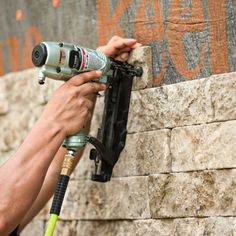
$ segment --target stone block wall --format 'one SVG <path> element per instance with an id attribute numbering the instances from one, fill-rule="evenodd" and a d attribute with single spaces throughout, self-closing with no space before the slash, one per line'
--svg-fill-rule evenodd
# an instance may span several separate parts
<path id="1" fill-rule="evenodd" d="M 136 78 L 131 99 L 128 126 L 128 133 L 126 145 L 114 170 L 114 176 L 109 183 L 95 183 L 90 180 L 90 173 L 93 169 L 93 164 L 88 157 L 90 146 L 87 146 L 82 159 L 71 179 L 55 234 L 66 236 L 171 236 L 216 236 L 229 236 L 236 235 L 236 142 L 236 73 L 231 73 L 212 76 L 208 78 L 159 87 L 152 87 L 152 80 L 150 67 L 146 67 L 144 76 L 140 81 Z M 48 80 L 45 86 L 38 86 L 35 69 L 6 75 L 0 79 L 0 150 L 2 163 L 14 152 L 39 116 L 50 95 L 60 83 Z M 22 236 L 42 235 L 50 206 L 50 202 L 29 226 L 23 231 Z M 99 97 L 92 123 L 91 134 L 95 135 L 101 119 L 103 98 Z M 149 48 L 143 48 L 133 57 L 132 62 L 136 63 L 151 64 Z M 139 59 L 139 55 L 146 59 Z"/>

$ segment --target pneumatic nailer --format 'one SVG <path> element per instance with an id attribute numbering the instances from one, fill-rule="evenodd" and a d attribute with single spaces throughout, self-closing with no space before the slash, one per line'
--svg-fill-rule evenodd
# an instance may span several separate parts
<path id="1" fill-rule="evenodd" d="M 83 148 L 88 141 L 96 148 L 91 150 L 89 159 L 94 160 L 95 166 L 95 170 L 92 176 L 92 180 L 102 182 L 106 182 L 110 180 L 113 168 L 117 161 L 121 152 L 125 145 L 127 131 L 126 129 L 129 107 L 133 78 L 135 76 L 140 77 L 142 74 L 142 68 L 131 65 L 126 62 L 121 62 L 107 57 L 102 53 L 98 51 L 78 46 L 72 44 L 52 42 L 43 42 L 33 48 L 32 55 L 32 62 L 39 70 L 39 83 L 43 84 L 46 77 L 65 81 L 77 74 L 88 71 L 97 70 L 102 70 L 102 77 L 96 82 L 108 84 L 105 94 L 104 101 L 104 109 L 101 127 L 98 131 L 97 139 L 85 134 L 83 130 L 74 136 L 68 137 L 64 140 L 63 145 L 68 150 L 65 156 L 55 193 L 51 209 L 50 211 L 51 215 L 45 236 L 52 236 L 55 224 L 60 213 L 62 203 L 67 186 L 70 177 L 71 171 L 75 157 L 75 152 Z"/>

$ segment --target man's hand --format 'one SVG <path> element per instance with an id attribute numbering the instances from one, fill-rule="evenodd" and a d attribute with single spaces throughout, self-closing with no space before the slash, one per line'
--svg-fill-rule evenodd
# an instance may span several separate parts
<path id="1" fill-rule="evenodd" d="M 105 46 L 98 47 L 97 50 L 102 52 L 103 53 L 107 56 L 113 58 L 117 60 L 123 61 L 127 61 L 128 60 L 130 51 L 135 48 L 138 47 L 142 46 L 142 44 L 138 43 L 137 40 L 133 39 L 126 38 L 122 38 L 118 36 L 113 36 Z"/>
<path id="2" fill-rule="evenodd" d="M 91 81 L 96 79 L 101 76 L 101 71 L 90 71 L 92 72 L 83 73 L 75 76 L 69 80 L 60 87 L 56 91 L 48 103 L 40 119 L 44 121 L 47 121 L 58 124 L 63 133 L 65 137 L 72 135 L 78 132 L 87 122 L 91 117 L 92 112 L 94 104 L 91 100 L 92 94 L 96 94 L 97 92 L 105 90 L 106 86 L 103 84 L 92 82 Z"/>

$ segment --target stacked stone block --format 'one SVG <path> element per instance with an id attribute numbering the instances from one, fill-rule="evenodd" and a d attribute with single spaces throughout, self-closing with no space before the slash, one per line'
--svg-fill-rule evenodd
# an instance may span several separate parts
<path id="1" fill-rule="evenodd" d="M 208 78 L 152 88 L 151 61 L 150 48 L 135 49 L 131 62 L 135 64 L 142 64 L 145 68 L 144 76 L 140 79 L 135 79 L 131 99 L 128 126 L 128 132 L 126 145 L 117 164 L 114 169 L 112 180 L 108 183 L 95 183 L 90 180 L 90 173 L 93 169 L 93 164 L 88 157 L 91 146 L 87 146 L 82 158 L 72 177 L 66 196 L 55 235 L 72 236 L 131 236 L 135 235 L 186 236 L 190 235 L 203 236 L 208 235 L 227 236 L 236 235 L 236 144 L 236 73 L 231 73 L 212 76 Z M 50 80 L 43 87 L 37 84 L 36 73 L 33 69 L 3 76 L 0 81 L 0 108 L 1 132 L 0 141 L 1 163 L 5 160 L 15 151 L 39 116 L 53 90 L 61 84 Z M 42 235 L 48 215 L 50 202 L 29 226 L 23 231 L 22 236 L 35 235 Z M 97 101 L 92 123 L 91 134 L 96 135 L 102 115 L 103 97 L 99 97 Z"/>

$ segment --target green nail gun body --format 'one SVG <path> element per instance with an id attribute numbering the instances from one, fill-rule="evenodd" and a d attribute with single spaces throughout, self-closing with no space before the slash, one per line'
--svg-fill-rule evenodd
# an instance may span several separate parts
<path id="1" fill-rule="evenodd" d="M 43 84 L 45 80 L 45 76 L 53 79 L 65 81 L 69 79 L 73 76 L 80 73 L 93 70 L 101 70 L 104 75 L 108 75 L 110 71 L 111 61 L 102 53 L 98 51 L 73 45 L 73 44 L 62 43 L 48 42 L 44 42 L 34 47 L 32 54 L 32 58 L 33 64 L 39 68 L 39 83 Z M 103 83 L 108 83 L 104 79 Z"/>

